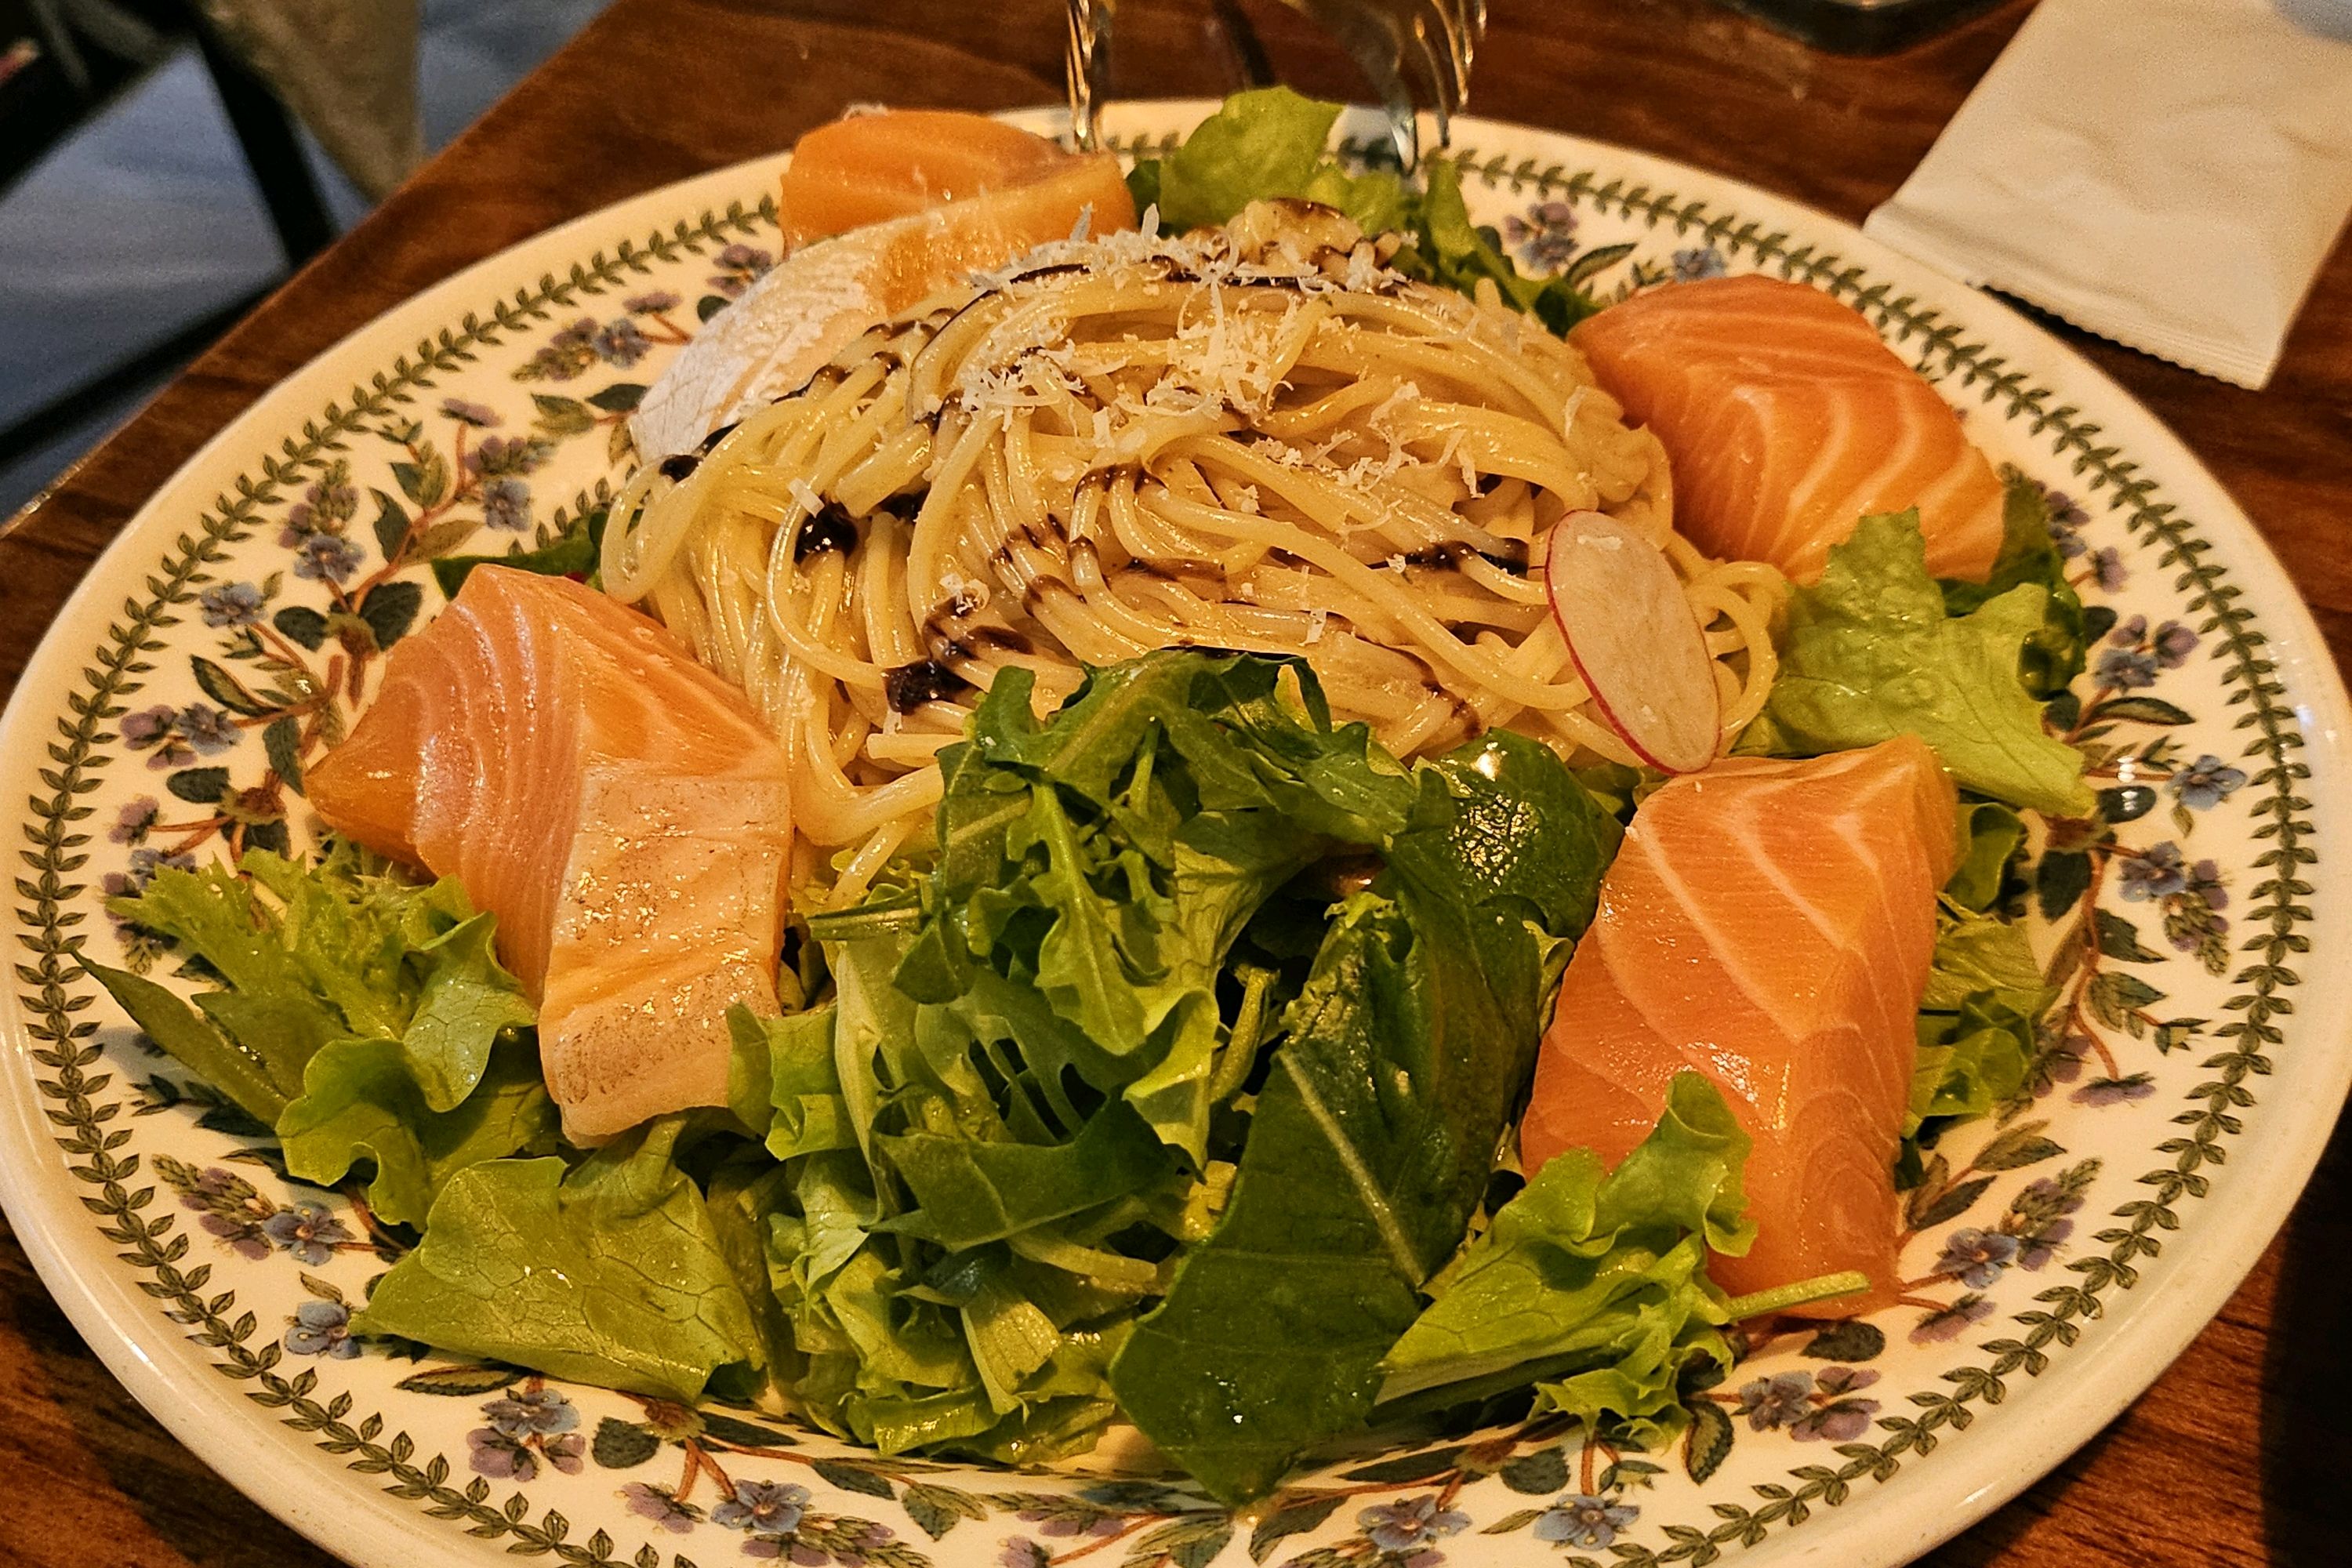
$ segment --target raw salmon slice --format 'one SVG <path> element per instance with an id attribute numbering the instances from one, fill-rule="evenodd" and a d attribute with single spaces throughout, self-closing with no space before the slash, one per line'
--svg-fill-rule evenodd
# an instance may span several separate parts
<path id="1" fill-rule="evenodd" d="M 1937 893 L 1957 862 L 1956 792 L 1926 743 L 1905 735 L 1866 750 L 1801 761 L 1732 758 L 1668 783 L 1643 803 L 1601 888 L 1598 916 L 1573 954 L 1541 1052 L 1521 1140 L 1529 1172 L 1568 1148 L 1589 1148 L 1613 1166 L 1653 1129 L 1676 1071 L 1695 1068 L 1716 1083 L 1754 1141 L 1745 1182 L 1759 1239 L 1747 1258 L 1715 1259 L 1715 1279 L 1735 1295 L 1853 1268 L 1870 1275 L 1875 1301 L 1893 1294 L 1899 1225 L 1893 1174 L 1916 1056 L 1915 1020 L 1934 952 Z M 1820 1308 L 1842 1315 L 1858 1305 L 1847 1299 Z"/>
<path id="2" fill-rule="evenodd" d="M 377 696 L 345 740 L 308 773 L 308 797 L 330 827 L 364 846 L 462 882 L 474 904 L 497 914 L 499 955 L 539 1003 L 541 1067 L 573 1141 L 596 1142 L 655 1114 L 725 1101 L 729 1049 L 724 1011 L 735 1001 L 772 1016 L 790 831 L 786 756 L 740 694 L 701 667 L 662 626 L 575 582 L 484 565 L 437 618 L 391 651 Z"/>
<path id="3" fill-rule="evenodd" d="M 1040 245 L 1069 237 L 1083 221 L 1094 234 L 1135 227 L 1136 211 L 1114 155 L 1071 155 L 1031 136 L 1054 154 L 999 186 L 808 243 L 762 277 L 687 346 L 644 397 L 631 422 L 639 455 L 647 462 L 696 449 L 709 434 L 799 388 L 836 353 L 868 328 L 981 271 L 1000 267 Z M 891 159 L 875 177 L 877 188 L 913 189 L 915 145 L 899 138 L 875 154 Z M 830 222 L 845 211 L 830 195 L 812 208 L 813 197 L 795 198 Z M 827 130 L 845 134 L 897 119 L 887 115 L 856 119 Z"/>
<path id="4" fill-rule="evenodd" d="M 1589 357 L 1596 379 L 1663 442 L 1671 464 L 1676 528 L 1712 555 L 1769 562 L 1801 583 L 1818 578 L 1830 547 L 1844 540 L 1863 515 L 1918 508 L 1931 570 L 1940 575 L 1984 579 L 2002 544 L 2002 486 L 1990 463 L 1966 438 L 1958 416 L 1929 384 L 1892 352 L 1862 316 L 1813 288 L 1754 275 L 1667 285 L 1610 307 L 1573 329 L 1570 340 Z"/>
<path id="5" fill-rule="evenodd" d="M 893 110 L 848 118 L 811 131 L 797 142 L 780 183 L 779 223 L 787 244 L 793 245 L 1031 181 L 1074 160 L 1053 141 L 982 115 L 942 110 Z"/>

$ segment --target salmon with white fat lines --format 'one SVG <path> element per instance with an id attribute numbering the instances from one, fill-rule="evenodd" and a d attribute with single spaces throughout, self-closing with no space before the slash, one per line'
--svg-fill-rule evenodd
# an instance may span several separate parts
<path id="1" fill-rule="evenodd" d="M 391 651 L 379 692 L 347 738 L 309 772 L 309 799 L 333 830 L 379 852 L 458 879 L 476 906 L 497 914 L 499 954 L 538 1004 L 542 1070 L 573 1142 L 597 1142 L 656 1114 L 726 1101 L 730 1003 L 772 1016 L 791 830 L 786 756 L 740 693 L 698 664 L 665 628 L 576 582 L 483 565 L 439 617 Z"/>

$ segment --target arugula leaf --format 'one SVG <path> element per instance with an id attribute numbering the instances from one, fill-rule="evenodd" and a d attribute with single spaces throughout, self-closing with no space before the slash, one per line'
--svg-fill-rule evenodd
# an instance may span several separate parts
<path id="1" fill-rule="evenodd" d="M 1139 1190 L 1171 1171 L 1163 1147 L 1139 1116 L 1122 1103 L 1112 1102 L 1091 1117 L 1067 1143 L 984 1141 L 920 1131 L 877 1136 L 884 1156 L 909 1190 L 917 1207 L 884 1224 L 884 1228 L 959 1249 L 973 1247 L 1058 1220 Z"/>
<path id="2" fill-rule="evenodd" d="M 82 968 L 107 989 L 141 1030 L 174 1058 L 265 1125 L 273 1125 L 290 1101 L 276 1056 L 267 1057 L 231 1040 L 176 993 L 147 978 L 82 959 Z"/>
<path id="3" fill-rule="evenodd" d="M 600 505 L 585 512 L 571 530 L 550 542 L 529 551 L 514 551 L 507 553 L 442 556 L 430 563 L 435 580 L 445 599 L 455 599 L 474 568 L 488 563 L 539 574 L 572 576 L 593 583 L 599 569 L 602 536 L 607 521 L 607 510 Z"/>
<path id="4" fill-rule="evenodd" d="M 434 1204 L 424 1240 L 379 1280 L 352 1326 L 357 1332 L 397 1336 L 625 1391 L 692 1403 L 722 1369 L 764 1365 L 758 1329 L 699 1191 L 675 1161 L 695 1131 L 690 1117 L 666 1117 L 622 1136 L 567 1173 L 561 1159 L 493 1160 L 452 1176 Z"/>
<path id="5" fill-rule="evenodd" d="M 1302 994 L 1286 1009 L 1229 1204 L 1212 1235 L 1182 1258 L 1165 1300 L 1140 1321 L 1109 1373 L 1124 1412 L 1219 1500 L 1237 1503 L 1266 1493 L 1305 1447 L 1360 1425 L 1379 1392 L 1381 1358 L 1418 1315 L 1418 1289 L 1455 1249 L 1489 1174 L 1495 1145 L 1533 1060 L 1543 1000 L 1593 908 L 1601 872 L 1616 846 L 1618 828 L 1541 744 L 1500 732 L 1423 770 L 1412 822 L 1390 841 L 1388 870 L 1340 908 Z"/>
<path id="6" fill-rule="evenodd" d="M 289 1173 L 322 1184 L 340 1183 L 356 1161 L 373 1158 L 376 1170 L 367 1195 L 371 1207 L 385 1222 L 423 1226 L 437 1194 L 457 1171 L 522 1150 L 551 1152 L 558 1139 L 558 1115 L 541 1078 L 535 1048 L 518 1042 L 501 1042 L 463 1103 L 446 1111 L 433 1108 L 401 1041 L 353 1038 L 329 1043 L 311 1057 L 305 1069 L 305 1092 L 276 1120 Z"/>
<path id="7" fill-rule="evenodd" d="M 1864 518 L 1848 542 L 1832 548 L 1819 584 L 1791 593 L 1779 674 L 1762 715 L 1741 738 L 1740 750 L 1797 756 L 1862 748 L 1908 731 L 1928 742 L 1959 784 L 1987 796 L 2056 815 L 2085 816 L 2095 805 L 2079 752 L 2042 731 L 2040 706 L 2020 678 L 2021 649 L 2043 627 L 2048 590 L 2021 582 L 1961 616 L 1948 616 L 1943 593 L 1926 571 L 1924 543 L 1915 511 Z"/>
<path id="8" fill-rule="evenodd" d="M 1600 310 L 1600 303 L 1582 290 L 1570 272 L 1536 278 L 1521 275 L 1490 232 L 1472 225 L 1463 195 L 1459 163 L 1441 157 L 1425 163 L 1424 188 L 1412 225 L 1414 242 L 1398 252 L 1393 264 L 1407 274 L 1474 296 L 1481 280 L 1494 283 L 1500 299 L 1513 309 L 1533 315 L 1559 336 Z"/>
<path id="9" fill-rule="evenodd" d="M 1538 1406 L 1593 1423 L 1611 1416 L 1651 1447 L 1682 1426 L 1677 1384 L 1686 1366 L 1702 1358 L 1727 1370 L 1734 1358 L 1719 1330 L 1729 1318 L 1726 1299 L 1705 1272 L 1708 1251 L 1744 1255 L 1756 1230 L 1745 1217 L 1741 1171 L 1751 1144 L 1718 1093 L 1701 1075 L 1678 1073 L 1658 1126 L 1611 1173 L 1589 1150 L 1571 1151 L 1547 1163 L 1468 1247 L 1433 1300 L 1383 1359 L 1381 1400 L 1385 1414 L 1455 1405 L 1533 1381 L 1538 1388 Z"/>
<path id="10" fill-rule="evenodd" d="M 1203 1161 L 1215 1062 L 1228 1037 L 1216 981 L 1244 926 L 1282 884 L 1336 844 L 1374 845 L 1404 823 L 1415 786 L 1360 725 L 1335 728 L 1310 671 L 1273 660 L 1167 652 L 1099 671 L 1047 722 L 1034 717 L 1027 671 L 1008 670 L 978 706 L 967 742 L 946 750 L 935 869 L 923 887 L 921 921 L 894 978 L 897 990 L 924 1006 L 950 1007 L 975 1040 L 1008 1042 L 1018 1049 L 1022 1091 L 1070 1131 L 1080 1119 L 1065 1089 L 1065 1073 L 1130 1104 L 1163 1142 Z"/>
<path id="11" fill-rule="evenodd" d="M 704 1209 L 721 1253 L 751 1314 L 762 1354 L 758 1359 L 780 1379 L 801 1362 L 780 1301 L 770 1285 L 767 1244 L 771 1225 L 789 1199 L 789 1172 L 754 1145 L 738 1147 L 712 1171 L 705 1185 Z"/>

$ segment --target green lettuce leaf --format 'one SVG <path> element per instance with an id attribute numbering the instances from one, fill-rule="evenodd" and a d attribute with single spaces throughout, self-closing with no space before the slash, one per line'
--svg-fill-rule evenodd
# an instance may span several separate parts
<path id="1" fill-rule="evenodd" d="M 1112 1102 L 1093 1115 L 1068 1142 L 1052 1143 L 975 1140 L 925 1131 L 877 1135 L 884 1158 L 906 1184 L 917 1206 L 913 1212 L 887 1222 L 886 1228 L 960 1250 L 1010 1237 L 1139 1190 L 1169 1173 L 1163 1147 L 1138 1114 L 1121 1102 Z"/>
<path id="2" fill-rule="evenodd" d="M 1179 1189 L 1187 1184 L 1171 1152 L 1121 1101 L 1108 1100 L 1065 1141 L 1035 1108 L 996 1092 L 1024 1079 L 1013 1029 L 967 996 L 954 1005 L 916 1005 L 891 981 L 912 942 L 911 932 L 887 931 L 824 946 L 837 994 L 825 1008 L 761 1026 L 772 1115 L 767 1149 L 784 1159 L 790 1184 L 768 1222 L 766 1270 L 800 1362 L 791 1391 L 820 1425 L 891 1453 L 917 1447 L 1012 1458 L 1045 1458 L 1087 1447 L 1113 1411 L 1099 1370 L 1139 1297 L 1158 1286 L 1151 1264 L 1104 1249 L 1109 1234 L 1146 1222 L 1160 1191 L 1132 1192 L 1139 1177 Z M 1055 1018 L 1037 993 L 998 979 L 993 989 L 1029 998 L 1028 1029 Z"/>
<path id="3" fill-rule="evenodd" d="M 1475 226 L 1468 216 L 1458 163 L 1439 156 L 1425 163 L 1425 187 L 1412 221 L 1413 242 L 1399 252 L 1394 262 L 1401 271 L 1474 296 L 1481 280 L 1493 283 L 1501 300 L 1515 310 L 1533 314 L 1556 334 L 1562 334 L 1601 307 L 1580 288 L 1574 269 L 1541 278 L 1521 275 L 1490 232 Z"/>
<path id="4" fill-rule="evenodd" d="M 1412 823 L 1389 841 L 1387 870 L 1340 908 L 1303 991 L 1286 1008 L 1229 1203 L 1211 1236 L 1183 1256 L 1164 1301 L 1141 1321 L 1111 1368 L 1111 1384 L 1127 1415 L 1219 1500 L 1237 1503 L 1265 1495 L 1303 1449 L 1361 1425 L 1380 1391 L 1381 1358 L 1419 1313 L 1418 1289 L 1456 1249 L 1490 1173 L 1493 1151 L 1533 1060 L 1543 1001 L 1593 909 L 1601 873 L 1616 847 L 1618 827 L 1541 744 L 1501 732 L 1422 770 Z"/>
<path id="5" fill-rule="evenodd" d="M 2023 926 L 1962 909 L 1944 914 L 1917 1025 L 1918 1047 L 1905 1135 L 1912 1140 L 1927 1122 L 1945 1124 L 1986 1114 L 2019 1091 L 2035 1047 L 2038 1024 L 2059 993 L 2044 984 Z"/>
<path id="6" fill-rule="evenodd" d="M 759 1329 L 698 1186 L 676 1163 L 681 1142 L 694 1136 L 690 1118 L 670 1116 L 623 1135 L 567 1173 L 561 1159 L 496 1160 L 475 1164 L 450 1178 L 435 1202 L 423 1242 L 379 1280 L 352 1326 L 359 1332 L 396 1336 L 625 1391 L 692 1403 L 724 1368 L 759 1368 L 765 1363 Z"/>
<path id="7" fill-rule="evenodd" d="M 1406 238 L 1393 263 L 1411 276 L 1471 295 L 1482 281 L 1492 282 L 1503 301 L 1561 333 L 1600 308 L 1582 289 L 1575 269 L 1545 278 L 1521 275 L 1491 232 L 1474 226 L 1467 213 L 1458 164 L 1440 156 L 1423 161 L 1423 190 L 1414 193 L 1394 172 L 1379 168 L 1350 175 L 1326 150 L 1341 105 L 1306 99 L 1284 87 L 1235 93 L 1163 159 L 1139 161 L 1129 180 L 1139 211 L 1157 204 L 1163 227 L 1175 232 L 1227 222 L 1255 200 L 1292 197 L 1312 200 L 1341 211 L 1368 234 L 1399 233 Z"/>
<path id="8" fill-rule="evenodd" d="M 268 852 L 247 852 L 236 872 L 216 865 L 192 871 L 164 868 L 139 893 L 109 901 L 116 914 L 176 942 L 222 984 L 196 994 L 193 1012 L 170 991 L 96 964 L 89 968 L 159 1044 L 257 1117 L 271 1122 L 305 1092 L 309 1061 L 332 1041 L 372 1039 L 395 1041 L 428 1109 L 449 1111 L 467 1099 L 488 1065 L 494 1041 L 534 1021 L 520 985 L 493 957 L 493 916 L 475 914 L 454 879 L 416 885 L 351 846 L 338 846 L 314 867 Z"/>
<path id="9" fill-rule="evenodd" d="M 402 1058 L 416 1079 L 426 1105 L 436 1112 L 453 1110 L 469 1098 L 488 1066 L 495 1042 L 509 1033 L 534 1026 L 535 1015 L 515 978 L 499 964 L 493 953 L 495 917 L 487 913 L 469 917 L 416 949 L 410 961 L 420 978 L 414 1008 L 399 1033 Z"/>
<path id="10" fill-rule="evenodd" d="M 1916 514 L 1909 512 L 1863 519 L 1850 540 L 1832 549 L 1819 584 L 1791 594 L 1780 667 L 1764 712 L 1741 740 L 1741 750 L 1803 756 L 1865 747 L 1908 731 L 1929 742 L 1958 784 L 1979 794 L 2054 815 L 2085 816 L 2094 805 L 2079 752 L 2043 731 L 2039 704 L 2020 678 L 2021 649 L 2043 628 L 2049 592 L 2032 583 L 2020 583 L 1959 617 L 1948 615 L 1943 594 L 1927 573 Z"/>
<path id="11" fill-rule="evenodd" d="M 376 1169 L 366 1195 L 374 1214 L 389 1223 L 423 1226 L 443 1186 L 460 1170 L 522 1150 L 550 1153 L 558 1141 L 559 1115 L 543 1085 L 535 1047 L 522 1041 L 501 1041 L 467 1099 L 447 1111 L 434 1109 L 399 1041 L 353 1038 L 329 1043 L 311 1057 L 305 1069 L 305 1094 L 287 1107 L 276 1124 L 291 1175 L 322 1184 L 339 1184 L 358 1160 L 372 1159 Z"/>
<path id="12" fill-rule="evenodd" d="M 1741 1172 L 1750 1143 L 1716 1089 L 1696 1072 L 1677 1074 L 1658 1127 L 1611 1173 L 1590 1151 L 1573 1151 L 1549 1161 L 1469 1247 L 1433 1300 L 1382 1360 L 1381 1405 L 1393 1414 L 1460 1404 L 1533 1382 L 1539 1406 L 1588 1421 L 1614 1420 L 1653 1446 L 1684 1424 L 1677 1386 L 1685 1370 L 1701 1358 L 1727 1370 L 1734 1358 L 1719 1330 L 1730 1319 L 1726 1299 L 1706 1274 L 1709 1250 L 1740 1256 L 1752 1242 L 1756 1227 L 1745 1218 Z"/>
<path id="13" fill-rule="evenodd" d="M 1230 1041 L 1217 980 L 1243 928 L 1280 886 L 1337 844 L 1375 845 L 1403 823 L 1415 786 L 1360 725 L 1334 728 L 1311 674 L 1272 660 L 1166 653 L 1098 671 L 1049 721 L 1034 717 L 1027 672 L 1010 669 L 981 702 L 966 742 L 946 750 L 935 869 L 923 887 L 920 920 L 894 985 L 919 1005 L 950 1009 L 973 1048 L 1009 1045 L 1019 1052 L 1016 1102 L 1074 1134 L 1080 1118 L 1065 1088 L 1069 1075 L 1130 1105 L 1163 1142 L 1203 1161 L 1216 1062 Z M 998 1113 L 967 1092 L 958 1114 L 988 1122 Z M 948 1019 L 929 1014 L 926 1038 L 943 1039 Z M 1281 695 L 1285 679 L 1295 681 L 1296 703 Z"/>
<path id="14" fill-rule="evenodd" d="M 568 531 L 551 542 L 530 550 L 512 550 L 506 553 L 440 556 L 430 563 L 434 577 L 445 599 L 455 599 L 474 568 L 488 563 L 539 574 L 573 576 L 595 585 L 598 577 L 602 537 L 609 512 L 602 505 L 588 510 Z"/>
<path id="15" fill-rule="evenodd" d="M 1947 913 L 1939 921 L 1938 935 L 1922 1006 L 1927 1012 L 1957 1012 L 1969 996 L 1985 990 L 2031 995 L 2045 988 L 2025 930 L 2021 924 L 1977 915 Z"/>
<path id="16" fill-rule="evenodd" d="M 1990 909 L 2000 895 L 2003 876 L 2024 844 L 2025 827 L 2014 811 L 1994 801 L 1963 802 L 1959 808 L 1960 860 L 1944 887 L 1945 897 L 1967 909 L 1980 912 Z"/>
<path id="17" fill-rule="evenodd" d="M 1237 92 L 1143 177 L 1150 189 L 1138 193 L 1139 208 L 1157 201 L 1163 228 L 1176 233 L 1227 222 L 1255 199 L 1303 197 L 1338 207 L 1372 234 L 1398 226 L 1405 213 L 1402 184 L 1391 174 L 1349 177 L 1327 156 L 1327 142 L 1342 106 L 1306 99 L 1284 86 Z"/>
<path id="18" fill-rule="evenodd" d="M 1938 584 L 1948 615 L 1966 616 L 2021 584 L 2044 589 L 2043 624 L 2026 643 L 2021 661 L 2021 677 L 2032 695 L 2044 700 L 2063 689 L 2084 668 L 2090 638 L 2083 603 L 2066 577 L 2063 560 L 2053 537 L 2047 497 L 2040 487 L 2014 468 L 2004 468 L 2004 541 L 1995 563 L 1985 583 L 1943 578 Z"/>
<path id="19" fill-rule="evenodd" d="M 775 1018 L 759 1018 L 739 1004 L 729 1012 L 731 1037 L 730 1109 L 753 1135 L 763 1139 L 769 1154 L 779 1160 L 827 1150 L 857 1148 L 858 1140 L 842 1089 L 834 1034 L 837 1005 L 831 1004 Z"/>

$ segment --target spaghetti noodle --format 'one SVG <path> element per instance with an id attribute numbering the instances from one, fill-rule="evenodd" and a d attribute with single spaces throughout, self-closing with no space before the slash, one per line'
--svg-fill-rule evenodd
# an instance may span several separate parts
<path id="1" fill-rule="evenodd" d="M 1781 580 L 1769 566 L 1708 561 L 1672 531 L 1667 464 L 1654 437 L 1626 427 L 1574 350 L 1504 307 L 1407 279 L 1339 215 L 1293 203 L 1259 203 L 1223 232 L 1066 241 L 865 334 L 793 394 L 683 457 L 637 473 L 614 503 L 603 547 L 604 588 L 656 614 L 715 669 L 741 685 L 792 752 L 804 881 L 821 846 L 850 897 L 928 822 L 940 786 L 934 753 L 961 736 L 975 693 L 1013 665 L 1034 670 L 1040 701 L 1057 702 L 1095 666 L 1181 645 L 1303 657 L 1318 676 L 1338 718 L 1366 721 L 1385 746 L 1408 757 L 1505 725 L 1543 739 L 1572 761 L 1633 757 L 1595 710 L 1549 611 L 1540 571 L 1549 530 L 1570 511 L 1596 508 L 1630 523 L 1669 555 L 1716 660 L 1727 734 L 1758 712 L 1775 672 L 1768 624 Z"/>

